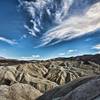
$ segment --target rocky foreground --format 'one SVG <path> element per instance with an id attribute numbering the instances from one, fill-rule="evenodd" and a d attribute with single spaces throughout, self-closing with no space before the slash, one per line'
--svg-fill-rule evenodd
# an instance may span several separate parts
<path id="1" fill-rule="evenodd" d="M 97 55 L 89 55 L 76 57 L 66 58 L 60 58 L 52 59 L 44 61 L 23 61 L 4 59 L 0 59 L 0 100 L 100 100 L 99 96 L 100 94 L 100 56 L 99 54 Z"/>

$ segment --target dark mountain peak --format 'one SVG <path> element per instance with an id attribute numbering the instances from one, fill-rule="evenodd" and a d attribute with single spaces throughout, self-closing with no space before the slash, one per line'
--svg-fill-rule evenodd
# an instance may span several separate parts
<path id="1" fill-rule="evenodd" d="M 97 54 L 93 55 L 88 55 L 78 56 L 73 59 L 85 61 L 90 61 L 94 62 L 98 64 L 100 64 L 100 54 Z"/>
<path id="2" fill-rule="evenodd" d="M 96 55 L 87 54 L 89 55 L 84 55 L 73 57 L 61 57 L 50 59 L 51 61 L 54 60 L 52 61 L 59 60 L 65 60 L 63 61 L 68 60 L 77 60 L 82 61 L 80 60 L 84 61 L 88 61 L 99 62 L 100 56 L 100 54 L 94 54 Z"/>

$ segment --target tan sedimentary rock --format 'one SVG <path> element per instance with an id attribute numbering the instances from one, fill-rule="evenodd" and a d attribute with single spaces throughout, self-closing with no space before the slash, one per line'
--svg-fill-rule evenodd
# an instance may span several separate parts
<path id="1" fill-rule="evenodd" d="M 41 93 L 37 90 L 31 86 L 26 84 L 18 83 L 15 84 L 11 85 L 13 86 L 1 85 L 0 88 L 0 100 L 37 100 L 35 99 L 41 95 L 43 94 Z"/>

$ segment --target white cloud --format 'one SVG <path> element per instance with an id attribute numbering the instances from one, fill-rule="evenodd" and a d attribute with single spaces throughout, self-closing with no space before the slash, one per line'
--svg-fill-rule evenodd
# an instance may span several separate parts
<path id="1" fill-rule="evenodd" d="M 69 49 L 68 51 L 67 49 L 67 54 L 70 54 L 75 53 L 79 50 L 75 49 Z"/>
<path id="2" fill-rule="evenodd" d="M 11 45 L 18 44 L 14 41 L 16 40 L 11 40 L 4 37 L 0 37 L 0 41 L 6 42 L 7 43 Z"/>
<path id="3" fill-rule="evenodd" d="M 95 30 L 100 29 L 100 12 L 99 14 L 100 10 L 100 2 L 98 3 L 97 3 L 91 6 L 90 8 L 84 15 L 80 16 L 79 15 L 77 16 L 73 16 L 63 22 L 58 26 L 52 29 L 45 33 L 41 39 L 42 44 L 39 46 L 44 46 L 49 44 L 51 42 L 56 39 L 57 41 L 52 44 L 53 45 L 62 41 L 69 40 L 73 39 L 74 38 L 80 37 L 87 34 L 92 34 L 89 32 L 97 31 Z"/>
<path id="4" fill-rule="evenodd" d="M 19 59 L 26 60 L 36 60 L 41 58 L 41 56 L 39 55 L 31 55 L 33 56 L 28 56 L 22 57 Z"/>
<path id="5" fill-rule="evenodd" d="M 27 38 L 27 34 L 26 36 L 25 34 L 21 36 L 20 39 L 20 40 L 25 39 Z"/>
<path id="6" fill-rule="evenodd" d="M 40 58 L 40 55 L 32 55 L 33 58 Z"/>
<path id="7" fill-rule="evenodd" d="M 67 52 L 63 52 L 59 53 L 59 56 L 65 56 L 76 53 L 78 50 L 76 49 L 71 49 L 67 50 Z"/>
<path id="8" fill-rule="evenodd" d="M 33 35 L 31 36 L 36 36 L 36 35 L 33 29 L 30 28 L 26 25 L 23 26 L 28 30 L 29 34 Z"/>
<path id="9" fill-rule="evenodd" d="M 19 8 L 22 7 L 23 9 L 27 14 L 29 18 L 27 22 L 31 23 L 31 27 L 30 27 L 27 25 L 25 25 L 25 27 L 29 32 L 29 34 L 34 36 L 38 35 L 36 33 L 41 31 L 42 28 L 43 30 L 44 25 L 43 27 L 43 23 L 46 25 L 45 23 L 44 14 L 51 18 L 53 22 L 57 23 L 57 24 L 61 22 L 62 20 L 66 15 L 66 14 L 68 11 L 74 0 L 61 0 L 61 3 L 59 0 L 59 3 L 58 3 L 53 0 L 36 0 L 36 2 L 34 2 L 34 0 L 29 1 L 27 0 L 18 0 L 19 4 L 18 8 L 19 6 Z M 55 13 L 52 12 L 53 8 L 55 8 Z M 44 23 L 43 21 L 44 19 Z M 47 19 L 46 20 L 47 22 Z"/>
<path id="10" fill-rule="evenodd" d="M 98 2 L 90 6 L 88 4 L 88 2 L 83 2 L 79 0 L 80 1 L 76 4 L 81 4 L 80 7 L 82 4 L 80 3 L 87 3 L 86 5 L 89 6 L 85 8 L 82 9 L 86 9 L 84 11 L 84 13 L 78 15 L 72 16 L 72 15 L 68 18 L 66 18 L 66 17 L 68 13 L 69 9 L 75 0 L 62 0 L 62 4 L 60 5 L 63 5 L 60 9 L 56 9 L 55 14 L 54 13 L 55 18 L 51 16 L 54 15 L 49 11 L 52 11 L 48 8 L 51 8 L 55 5 L 53 1 L 55 0 L 36 0 L 36 2 L 32 1 L 24 0 L 18 0 L 20 4 L 20 6 L 22 6 L 29 16 L 29 23 L 31 23 L 31 27 L 27 26 L 29 25 L 24 25 L 24 27 L 28 30 L 30 35 L 34 36 L 38 36 L 37 35 L 36 33 L 40 32 L 41 33 L 42 28 L 43 30 L 43 24 L 42 24 L 45 19 L 42 18 L 45 10 L 46 12 L 46 14 L 51 18 L 53 22 L 58 24 L 58 26 L 51 29 L 44 34 L 43 35 L 41 38 L 41 43 L 36 48 L 47 45 L 52 45 L 56 44 L 60 42 L 69 40 L 83 36 L 87 34 L 92 34 L 92 32 L 98 30 L 96 29 L 100 29 L 100 13 L 99 15 L 100 9 L 100 2 Z M 87 40 L 85 41 L 90 41 L 88 40 Z M 62 20 L 65 19 L 64 21 Z M 58 7 L 59 8 L 59 4 Z M 50 5 L 51 4 L 53 5 Z M 49 7 L 48 6 L 49 4 Z M 87 9 L 88 8 L 90 9 Z M 52 25 L 51 26 L 52 28 Z"/>
<path id="11" fill-rule="evenodd" d="M 72 49 L 74 50 L 71 49 L 67 51 L 69 52 L 67 53 L 72 53 L 78 51 L 75 49 L 76 50 Z"/>
<path id="12" fill-rule="evenodd" d="M 60 55 L 58 56 L 64 56 L 66 54 L 63 52 L 58 54 Z"/>
<path id="13" fill-rule="evenodd" d="M 100 44 L 98 44 L 94 46 L 93 49 L 100 50 Z"/>

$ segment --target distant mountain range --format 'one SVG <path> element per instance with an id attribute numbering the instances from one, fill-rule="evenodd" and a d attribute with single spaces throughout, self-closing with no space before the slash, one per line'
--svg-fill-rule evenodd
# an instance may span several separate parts
<path id="1" fill-rule="evenodd" d="M 73 57 L 61 57 L 55 58 L 44 60 L 23 60 L 13 59 L 9 59 L 4 57 L 0 57 L 0 61 L 1 60 L 4 62 L 9 62 L 13 63 L 12 62 L 16 63 L 20 63 L 23 62 L 21 63 L 30 62 L 34 62 L 47 61 L 64 61 L 69 60 L 69 61 L 73 60 L 78 61 L 84 61 L 84 63 L 88 63 L 88 61 L 94 62 L 98 64 L 100 64 L 100 54 L 95 54 L 93 55 L 85 55 Z"/>
<path id="2" fill-rule="evenodd" d="M 59 58 L 49 59 L 54 61 L 55 60 L 64 60 L 62 61 L 69 60 L 73 60 L 82 61 L 89 62 L 87 61 L 92 61 L 96 63 L 100 64 L 100 54 L 96 54 L 94 55 L 85 55 L 73 57 L 65 58 L 67 57 L 57 57 Z"/>

